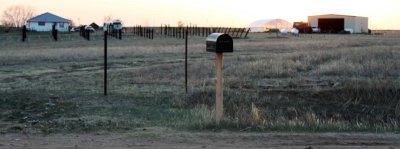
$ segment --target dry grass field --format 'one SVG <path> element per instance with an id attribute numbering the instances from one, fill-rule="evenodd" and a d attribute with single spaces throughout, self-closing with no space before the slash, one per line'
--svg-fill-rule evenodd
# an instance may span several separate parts
<path id="1" fill-rule="evenodd" d="M 123 131 L 146 127 L 162 127 L 178 130 L 211 130 L 309 132 L 379 132 L 400 133 L 400 33 L 395 32 L 382 35 L 319 35 L 281 36 L 277 38 L 275 34 L 251 33 L 249 39 L 238 39 L 234 41 L 234 53 L 226 53 L 224 59 L 224 111 L 225 117 L 221 125 L 215 125 L 213 118 L 213 108 L 215 100 L 214 78 L 215 74 L 214 62 L 215 54 L 206 52 L 205 38 L 195 37 L 189 38 L 189 93 L 184 93 L 184 40 L 159 37 L 153 40 L 136 37 L 129 37 L 122 40 L 110 39 L 108 51 L 109 55 L 108 72 L 109 96 L 103 97 L 103 41 L 100 33 L 92 37 L 93 41 L 86 41 L 76 33 L 60 35 L 60 41 L 54 43 L 47 34 L 28 35 L 28 42 L 21 43 L 18 35 L 0 33 L 0 133 L 22 132 L 27 133 L 52 133 L 56 132 L 77 133 L 104 131 Z"/>

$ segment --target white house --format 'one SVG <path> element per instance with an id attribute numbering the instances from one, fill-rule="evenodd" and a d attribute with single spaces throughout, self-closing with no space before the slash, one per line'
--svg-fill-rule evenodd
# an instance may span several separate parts
<path id="1" fill-rule="evenodd" d="M 66 19 L 50 13 L 48 12 L 42 14 L 32 18 L 27 21 L 27 29 L 34 31 L 43 32 L 50 31 L 52 30 L 52 26 L 55 25 L 56 29 L 60 32 L 68 32 L 69 30 L 69 24 L 70 20 Z"/>

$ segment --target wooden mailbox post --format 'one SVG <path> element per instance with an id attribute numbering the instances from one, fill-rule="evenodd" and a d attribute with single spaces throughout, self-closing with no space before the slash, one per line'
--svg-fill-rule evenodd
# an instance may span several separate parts
<path id="1" fill-rule="evenodd" d="M 228 34 L 218 33 L 212 33 L 206 38 L 207 51 L 210 52 L 216 53 L 216 99 L 215 110 L 216 116 L 215 114 L 216 119 L 216 123 L 219 124 L 223 116 L 223 53 L 228 52 L 233 52 L 233 39 Z"/>

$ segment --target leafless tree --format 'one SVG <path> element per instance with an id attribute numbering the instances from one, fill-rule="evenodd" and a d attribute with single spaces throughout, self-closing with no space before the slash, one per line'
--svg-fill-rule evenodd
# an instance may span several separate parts
<path id="1" fill-rule="evenodd" d="M 17 6 L 13 6 L 9 7 L 3 12 L 2 17 L 0 21 L 3 26 L 12 27 L 21 27 L 26 24 L 26 21 L 33 17 L 35 13 L 34 12 L 33 8 L 31 7 L 20 5 L 15 5 Z"/>
<path id="2" fill-rule="evenodd" d="M 179 26 L 177 27 L 184 27 L 185 25 L 186 24 L 182 21 L 178 21 L 177 25 Z"/>
<path id="3" fill-rule="evenodd" d="M 111 15 L 108 15 L 103 17 L 104 22 L 118 21 L 122 23 L 123 23 L 122 19 L 118 18 L 117 19 L 115 18 Z"/>
<path id="4" fill-rule="evenodd" d="M 114 19 L 112 15 L 108 15 L 103 17 L 104 22 L 111 21 L 115 20 Z"/>
<path id="5" fill-rule="evenodd" d="M 69 25 L 71 27 L 77 26 L 76 25 L 76 24 L 72 19 L 68 19 L 70 20 Z"/>

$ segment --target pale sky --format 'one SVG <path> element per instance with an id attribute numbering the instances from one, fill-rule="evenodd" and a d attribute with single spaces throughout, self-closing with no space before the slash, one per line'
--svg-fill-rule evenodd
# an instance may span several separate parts
<path id="1" fill-rule="evenodd" d="M 92 22 L 102 24 L 104 16 L 110 15 L 123 21 L 125 26 L 130 26 L 138 24 L 143 25 L 159 26 L 163 24 L 177 25 L 178 21 L 195 24 L 199 26 L 224 26 L 247 27 L 251 22 L 262 19 L 272 19 L 279 18 L 287 20 L 290 22 L 297 21 L 307 21 L 307 16 L 311 15 L 330 14 L 335 14 L 352 15 L 369 17 L 369 29 L 400 29 L 400 0 L 298 0 L 286 0 L 282 1 L 278 0 L 273 1 L 269 0 L 0 0 L 0 15 L 8 7 L 15 5 L 23 5 L 33 7 L 37 15 L 46 12 L 50 12 L 65 18 L 73 20 L 77 24 L 88 24 Z"/>

